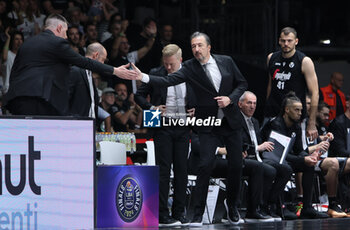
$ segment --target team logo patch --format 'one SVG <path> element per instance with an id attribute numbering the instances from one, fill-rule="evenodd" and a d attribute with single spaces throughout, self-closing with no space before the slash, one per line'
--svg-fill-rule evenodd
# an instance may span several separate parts
<path id="1" fill-rule="evenodd" d="M 290 68 L 293 68 L 295 66 L 294 62 L 290 62 L 289 65 Z"/>
<path id="2" fill-rule="evenodd" d="M 142 191 L 137 181 L 131 175 L 127 175 L 122 178 L 122 179 L 119 184 L 118 187 L 116 194 L 116 205 L 119 215 L 123 221 L 128 222 L 132 222 L 137 218 L 140 213 L 142 207 L 143 199 Z"/>
<path id="3" fill-rule="evenodd" d="M 158 108 L 157 110 L 144 110 L 143 113 L 143 126 L 146 127 L 159 127 L 161 126 L 160 117 L 161 112 L 160 112 Z"/>

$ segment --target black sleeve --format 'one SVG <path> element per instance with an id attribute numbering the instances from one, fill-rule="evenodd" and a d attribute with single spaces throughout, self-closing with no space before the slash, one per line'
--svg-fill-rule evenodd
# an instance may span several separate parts
<path id="1" fill-rule="evenodd" d="M 142 85 L 138 88 L 136 93 L 134 96 L 135 102 L 143 109 L 151 109 L 149 108 L 153 105 L 151 103 L 146 100 L 147 96 L 149 95 L 151 91 L 151 87 L 152 87 L 150 84 L 142 83 Z"/>
<path id="2" fill-rule="evenodd" d="M 113 74 L 114 69 L 112 66 L 100 63 L 100 62 L 85 57 L 74 51 L 69 45 L 68 41 L 65 40 L 61 38 L 57 45 L 55 53 L 58 57 L 60 59 L 65 63 L 74 65 L 84 69 L 88 69 L 92 71 L 92 72 L 96 72 L 102 74 Z"/>
<path id="3" fill-rule="evenodd" d="M 350 151 L 346 149 L 347 144 L 346 139 L 347 137 L 345 124 L 341 124 L 341 123 L 334 120 L 332 121 L 329 127 L 329 131 L 334 134 L 334 140 L 331 142 L 330 147 L 329 155 L 333 157 L 349 157 L 350 155 Z"/>

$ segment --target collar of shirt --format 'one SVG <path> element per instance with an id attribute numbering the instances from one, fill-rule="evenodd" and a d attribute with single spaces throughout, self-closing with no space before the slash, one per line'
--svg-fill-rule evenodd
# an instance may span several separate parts
<path id="1" fill-rule="evenodd" d="M 215 64 L 216 62 L 214 58 L 210 55 L 210 57 L 207 63 L 204 64 Z"/>
<path id="2" fill-rule="evenodd" d="M 250 119 L 252 118 L 247 116 L 241 111 L 240 111 L 243 116 L 246 122 L 248 119 Z"/>

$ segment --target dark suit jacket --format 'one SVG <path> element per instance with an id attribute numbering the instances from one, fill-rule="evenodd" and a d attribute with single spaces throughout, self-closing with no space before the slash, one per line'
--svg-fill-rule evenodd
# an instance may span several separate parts
<path id="1" fill-rule="evenodd" d="M 341 115 L 336 117 L 331 123 L 329 127 L 329 131 L 333 133 L 334 137 L 334 141 L 330 142 L 329 155 L 331 157 L 350 157 L 350 149 L 347 149 L 348 140 L 347 139 L 347 129 L 350 128 L 350 120 L 343 114 Z"/>
<path id="2" fill-rule="evenodd" d="M 143 109 L 150 109 L 151 106 L 165 105 L 166 104 L 167 94 L 167 87 L 156 87 L 152 85 L 143 83 L 142 84 L 137 91 L 135 95 L 135 102 Z M 193 108 L 195 105 L 195 97 L 192 89 L 190 85 L 191 84 L 186 83 L 186 106 L 189 110 L 189 108 Z M 164 66 L 163 66 L 151 69 L 150 74 L 151 75 L 162 77 L 162 78 L 167 76 L 168 74 Z M 146 99 L 147 95 L 150 95 L 151 99 L 149 103 Z"/>
<path id="3" fill-rule="evenodd" d="M 150 75 L 150 79 L 149 84 L 155 87 L 175 85 L 184 82 L 190 83 L 196 97 L 196 109 L 195 116 L 198 118 L 205 119 L 212 116 L 216 117 L 218 110 L 217 102 L 213 97 L 220 96 L 227 96 L 231 99 L 232 103 L 222 110 L 229 124 L 232 129 L 240 128 L 238 102 L 239 98 L 247 88 L 247 83 L 245 79 L 234 62 L 231 57 L 220 55 L 212 55 L 216 62 L 222 76 L 219 92 L 217 92 L 205 73 L 200 63 L 194 58 L 184 62 L 182 68 L 178 71 L 169 75 L 166 77 L 162 78 Z M 213 127 L 201 127 L 199 131 L 206 132 L 210 132 Z"/>
<path id="4" fill-rule="evenodd" d="M 40 34 L 25 41 L 17 53 L 11 73 L 10 87 L 5 99 L 5 104 L 9 103 L 14 98 L 23 96 L 38 97 L 47 101 L 62 115 L 68 114 L 68 103 L 69 99 L 68 88 L 68 78 L 70 69 L 70 65 L 75 65 L 85 69 L 89 69 L 95 72 L 113 74 L 113 66 L 105 65 L 91 59 L 84 57 L 72 50 L 67 40 L 55 36 L 51 30 L 45 30 Z"/>
<path id="5" fill-rule="evenodd" d="M 240 114 L 240 119 L 242 126 L 242 136 L 243 150 L 247 147 L 248 147 L 247 152 L 249 157 L 252 156 L 256 156 L 254 144 L 251 139 L 248 127 L 245 120 L 245 119 L 241 112 Z M 261 140 L 260 133 L 259 124 L 258 120 L 253 117 L 252 116 L 252 121 L 254 126 L 254 130 L 257 138 L 258 144 L 261 144 L 262 142 L 262 138 Z"/>
<path id="6" fill-rule="evenodd" d="M 88 117 L 91 105 L 91 97 L 90 88 L 87 75 L 86 70 L 78 67 L 73 66 L 71 69 L 69 79 L 69 114 L 75 116 Z M 94 93 L 94 101 L 95 107 L 94 109 L 97 117 L 97 108 L 99 101 L 98 93 L 95 86 L 94 81 L 92 81 L 93 85 Z"/>

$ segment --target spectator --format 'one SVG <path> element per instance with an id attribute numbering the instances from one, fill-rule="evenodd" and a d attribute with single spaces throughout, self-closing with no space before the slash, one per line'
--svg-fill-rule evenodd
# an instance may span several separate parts
<path id="1" fill-rule="evenodd" d="M 113 106 L 115 103 L 115 97 L 116 93 L 115 90 L 109 87 L 102 89 L 101 103 L 100 101 L 99 107 L 100 107 L 106 112 L 110 115 L 110 121 L 108 118 L 108 123 L 103 122 L 103 120 L 101 119 L 97 119 L 97 126 L 99 131 L 105 131 L 108 126 L 105 125 L 111 125 L 109 126 L 113 127 L 114 119 L 113 121 L 112 117 L 116 111 L 113 107 Z M 114 131 L 112 127 L 110 130 Z M 104 116 L 107 117 L 109 116 Z"/>
<path id="2" fill-rule="evenodd" d="M 4 94 L 8 92 L 10 81 L 10 75 L 13 64 L 17 53 L 20 47 L 23 43 L 24 41 L 24 37 L 22 33 L 18 31 L 13 31 L 10 36 L 10 33 L 9 35 L 10 28 L 8 27 L 5 32 L 7 37 L 7 41 L 6 42 L 3 49 L 2 58 L 3 65 L 5 66 L 3 76 L 5 76 L 5 83 L 3 88 L 3 92 Z"/>
<path id="3" fill-rule="evenodd" d="M 67 18 L 70 24 L 78 27 L 80 33 L 84 34 L 84 27 L 81 20 L 82 14 L 82 13 L 79 7 L 72 7 L 67 10 Z"/>
<path id="4" fill-rule="evenodd" d="M 146 18 L 144 21 L 142 31 L 134 37 L 130 37 L 131 52 L 132 51 L 138 50 L 141 48 L 145 46 L 149 39 L 154 38 L 155 40 L 151 50 L 145 56 L 139 63 L 138 66 L 142 72 L 149 72 L 151 68 L 153 68 L 159 66 L 161 61 L 161 56 L 162 46 L 159 39 L 159 36 L 157 36 L 157 26 L 156 21 L 152 18 Z"/>
<path id="5" fill-rule="evenodd" d="M 17 30 L 23 33 L 24 39 L 26 39 L 36 34 L 35 25 L 34 15 L 30 8 L 29 9 L 29 4 L 28 0 L 18 0 L 12 2 L 13 6 L 14 6 L 14 10 L 8 13 L 8 17 L 11 19 L 16 20 L 16 26 Z"/>
<path id="6" fill-rule="evenodd" d="M 97 32 L 96 25 L 92 23 L 88 23 L 86 26 L 86 35 L 85 33 L 86 39 L 85 46 L 88 47 L 89 45 L 98 41 L 98 37 L 96 36 L 98 36 Z"/>
<path id="7" fill-rule="evenodd" d="M 118 22 L 127 26 L 124 26 L 126 29 L 129 23 L 128 20 L 122 20 L 121 14 L 117 13 L 116 13 L 111 16 L 108 24 L 108 28 L 107 30 L 102 32 L 102 34 L 99 33 L 99 37 L 101 42 L 103 42 L 110 38 L 112 35 L 111 30 L 112 32 L 111 27 L 114 24 L 112 23 Z M 121 32 L 125 33 L 125 30 Z M 123 28 L 123 25 L 122 26 Z"/>
<path id="8" fill-rule="evenodd" d="M 115 45 L 119 47 L 112 47 L 114 48 L 112 49 L 118 48 L 116 58 L 110 60 L 110 64 L 114 66 L 119 66 L 130 63 L 137 63 L 149 52 L 152 47 L 154 43 L 154 39 L 150 38 L 145 45 L 145 46 L 136 51 L 129 52 L 130 48 L 130 46 L 128 40 L 125 36 L 120 36 L 117 40 Z M 134 80 L 130 81 L 128 80 L 124 80 L 120 79 L 120 80 L 110 78 L 107 80 L 110 85 L 111 86 L 115 87 L 114 86 L 119 83 L 123 83 L 127 86 L 128 90 L 128 92 L 136 93 L 137 87 L 136 81 Z"/>
<path id="9" fill-rule="evenodd" d="M 29 10 L 33 13 L 34 17 L 35 25 L 35 34 L 38 34 L 42 30 L 44 25 L 44 21 L 46 17 L 46 15 L 42 14 L 40 9 L 40 5 L 38 1 L 39 0 L 29 0 L 30 2 L 29 6 Z"/>
<path id="10" fill-rule="evenodd" d="M 164 47 L 169 44 L 173 42 L 173 27 L 171 25 L 167 24 L 165 24 L 164 26 L 163 24 L 160 35 L 161 36 L 160 41 L 163 47 Z"/>
<path id="11" fill-rule="evenodd" d="M 128 93 L 126 85 L 122 83 L 120 83 L 115 86 L 116 95 L 114 108 L 116 109 L 114 112 L 112 117 L 114 126 L 113 126 L 115 131 L 125 131 L 137 129 L 141 128 L 142 120 L 142 110 L 139 105 L 136 104 L 134 100 L 134 94 L 130 94 L 128 98 Z"/>
<path id="12" fill-rule="evenodd" d="M 338 72 L 334 72 L 331 76 L 330 83 L 329 85 L 320 89 L 322 93 L 320 94 L 322 95 L 320 99 L 327 103 L 330 107 L 329 118 L 330 121 L 334 119 L 336 117 L 344 113 L 346 109 L 346 102 L 344 93 L 340 90 L 343 84 L 344 77 L 342 73 Z"/>
<path id="13" fill-rule="evenodd" d="M 63 12 L 63 10 L 62 9 L 58 9 L 54 7 L 51 0 L 44 0 L 42 1 L 42 5 L 44 12 L 44 14 L 48 15 L 53 14 L 62 14 Z"/>
<path id="14" fill-rule="evenodd" d="M 67 31 L 67 37 L 70 45 L 72 49 L 80 54 L 80 55 L 85 56 L 85 52 L 83 48 L 81 46 L 81 34 L 77 26 L 70 26 Z"/>
<path id="15" fill-rule="evenodd" d="M 116 1 L 114 0 L 93 0 L 90 8 L 88 12 L 88 15 L 91 20 L 92 21 L 97 24 L 98 36 L 99 37 L 101 37 L 102 33 L 106 31 L 107 31 L 108 26 L 111 18 L 114 14 L 119 12 L 119 9 L 115 6 L 112 4 Z"/>

